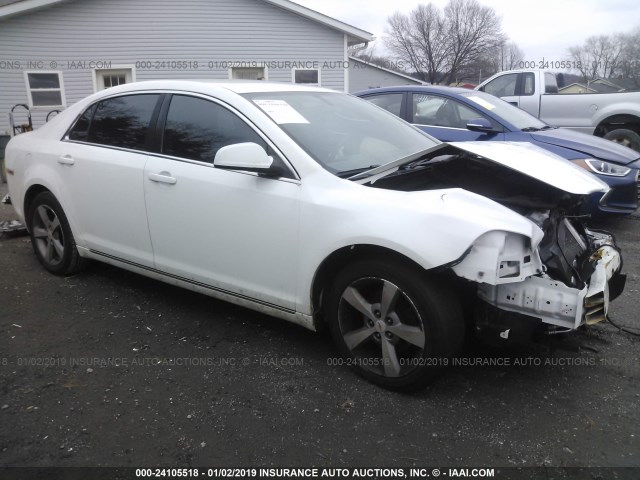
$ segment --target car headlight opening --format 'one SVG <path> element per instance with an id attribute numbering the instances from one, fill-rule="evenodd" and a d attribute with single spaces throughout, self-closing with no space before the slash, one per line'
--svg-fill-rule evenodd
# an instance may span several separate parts
<path id="1" fill-rule="evenodd" d="M 609 176 L 622 177 L 626 176 L 631 170 L 630 168 L 601 160 L 595 159 L 581 159 L 572 161 L 577 165 L 583 168 L 600 175 L 605 175 Z"/>

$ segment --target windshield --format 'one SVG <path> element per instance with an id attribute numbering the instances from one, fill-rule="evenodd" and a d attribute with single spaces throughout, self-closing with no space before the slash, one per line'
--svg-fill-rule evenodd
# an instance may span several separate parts
<path id="1" fill-rule="evenodd" d="M 465 92 L 460 94 L 484 109 L 489 111 L 520 130 L 534 130 L 545 129 L 548 125 L 521 109 L 495 96 L 478 91 Z"/>
<path id="2" fill-rule="evenodd" d="M 269 92 L 252 93 L 242 95 L 260 108 L 303 149 L 314 159 L 327 170 L 341 177 L 347 177 L 433 147 L 440 142 L 406 123 L 390 113 L 366 101 L 342 93 L 299 91 L 301 92 Z"/>

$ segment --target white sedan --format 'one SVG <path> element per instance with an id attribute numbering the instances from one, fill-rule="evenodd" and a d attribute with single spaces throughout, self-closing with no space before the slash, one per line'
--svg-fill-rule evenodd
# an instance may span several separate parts
<path id="1" fill-rule="evenodd" d="M 156 81 L 119 86 L 94 94 L 63 112 L 39 130 L 14 137 L 7 147 L 6 160 L 10 194 L 15 210 L 28 227 L 37 259 L 54 275 L 76 274 L 88 259 L 98 260 L 270 314 L 314 330 L 327 324 L 346 362 L 365 378 L 391 389 L 416 389 L 427 383 L 462 345 L 466 329 L 472 328 L 494 342 L 516 342 L 535 332 L 567 331 L 604 319 L 610 298 L 618 295 L 624 285 L 619 251 L 609 233 L 589 231 L 572 215 L 588 195 L 602 195 L 608 187 L 583 170 L 534 146 L 491 143 L 443 144 L 367 101 L 329 90 L 259 82 L 227 82 Z"/>

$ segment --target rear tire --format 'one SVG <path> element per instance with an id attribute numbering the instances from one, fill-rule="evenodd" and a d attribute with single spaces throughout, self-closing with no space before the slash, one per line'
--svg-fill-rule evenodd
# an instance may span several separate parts
<path id="1" fill-rule="evenodd" d="M 40 262 L 47 271 L 56 275 L 66 276 L 80 272 L 87 262 L 80 256 L 66 216 L 60 204 L 51 192 L 46 191 L 37 195 L 29 206 L 27 214 L 27 224 L 35 254 Z"/>
<path id="2" fill-rule="evenodd" d="M 372 382 L 391 390 L 408 391 L 417 391 L 432 381 L 461 349 L 465 339 L 465 324 L 460 304 L 452 291 L 433 279 L 416 266 L 400 263 L 386 263 L 380 260 L 362 260 L 347 266 L 336 277 L 325 298 L 325 312 L 333 338 L 339 349 L 345 363 L 357 373 Z"/>
<path id="3" fill-rule="evenodd" d="M 640 151 L 640 135 L 631 130 L 627 129 L 616 129 L 606 134 L 604 138 L 632 149 L 636 151 Z"/>

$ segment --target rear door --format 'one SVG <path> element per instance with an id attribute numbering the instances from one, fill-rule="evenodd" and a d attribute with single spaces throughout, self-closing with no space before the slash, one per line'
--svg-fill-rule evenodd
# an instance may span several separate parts
<path id="1" fill-rule="evenodd" d="M 539 108 L 541 100 L 541 90 L 540 82 L 536 82 L 536 74 L 532 72 L 524 72 L 520 74 L 518 90 L 519 95 L 518 100 L 518 106 L 522 109 L 534 116 L 539 117 Z"/>
<path id="2" fill-rule="evenodd" d="M 64 188 L 64 202 L 81 243 L 97 253 L 149 266 L 154 262 L 146 217 L 143 184 L 143 175 L 150 135 L 150 126 L 160 98 L 160 94 L 136 94 L 107 98 L 93 105 L 80 116 L 55 153 L 58 169 Z"/>

